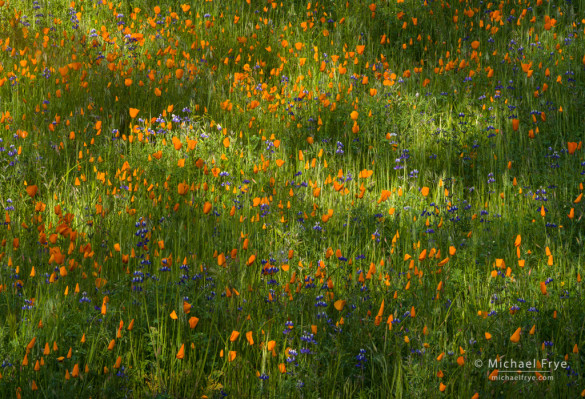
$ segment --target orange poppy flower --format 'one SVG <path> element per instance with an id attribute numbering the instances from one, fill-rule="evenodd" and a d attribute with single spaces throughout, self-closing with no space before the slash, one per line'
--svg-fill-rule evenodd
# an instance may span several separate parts
<path id="1" fill-rule="evenodd" d="M 230 336 L 230 342 L 233 342 L 237 340 L 240 334 L 239 332 L 234 330 L 234 332 L 233 330 Z"/>
<path id="2" fill-rule="evenodd" d="M 183 359 L 185 355 L 185 347 L 183 343 L 179 350 L 177 354 L 176 353 L 176 358 L 179 359 Z"/>
<path id="3" fill-rule="evenodd" d="M 510 338 L 510 341 L 516 343 L 518 343 L 520 339 L 520 337 L 521 327 L 517 328 L 515 332 L 514 332 Z"/>
<path id="4" fill-rule="evenodd" d="M 35 185 L 29 185 L 26 187 L 26 191 L 28 195 L 32 198 L 38 193 L 38 187 Z"/>

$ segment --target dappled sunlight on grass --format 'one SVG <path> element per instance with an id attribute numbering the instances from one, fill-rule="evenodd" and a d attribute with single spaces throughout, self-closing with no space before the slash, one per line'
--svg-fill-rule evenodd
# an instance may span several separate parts
<path id="1" fill-rule="evenodd" d="M 495 3 L 428 1 L 275 2 L 227 1 L 113 3 L 107 0 L 51 3 L 0 0 L 0 317 L 0 397 L 35 397 L 436 397 L 583 396 L 583 260 L 583 124 L 585 65 L 585 22 L 578 2 L 514 1 Z M 537 380 L 505 381 L 503 360 L 540 361 L 527 372 Z M 561 369 L 549 370 L 550 362 L 564 362 Z"/>

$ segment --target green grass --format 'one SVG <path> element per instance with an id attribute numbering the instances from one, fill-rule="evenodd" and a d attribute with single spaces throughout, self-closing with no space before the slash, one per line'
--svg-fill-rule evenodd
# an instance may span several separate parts
<path id="1" fill-rule="evenodd" d="M 0 397 L 130 397 L 161 398 L 224 397 L 415 397 L 574 397 L 585 395 L 584 374 L 583 218 L 583 120 L 585 68 L 583 10 L 579 2 L 494 3 L 393 1 L 311 2 L 206 1 L 185 4 L 142 2 L 0 2 L 0 202 L 3 209 L 0 245 Z M 561 369 L 538 370 L 551 381 L 490 380 L 496 360 L 567 362 Z M 498 377 L 513 374 L 500 366 Z"/>

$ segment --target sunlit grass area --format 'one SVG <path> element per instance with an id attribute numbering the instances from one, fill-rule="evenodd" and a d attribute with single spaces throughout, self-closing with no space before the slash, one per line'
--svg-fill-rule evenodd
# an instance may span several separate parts
<path id="1" fill-rule="evenodd" d="M 0 1 L 0 397 L 159 398 L 326 398 L 444 398 L 585 397 L 583 378 L 585 337 L 583 190 L 585 167 L 582 145 L 585 120 L 585 9 L 580 1 L 517 0 L 500 2 L 383 0 L 327 1 L 131 1 Z"/>

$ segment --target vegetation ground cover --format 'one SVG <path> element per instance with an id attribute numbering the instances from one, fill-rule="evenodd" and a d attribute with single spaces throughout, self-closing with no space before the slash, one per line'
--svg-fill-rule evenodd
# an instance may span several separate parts
<path id="1" fill-rule="evenodd" d="M 585 74 L 585 9 L 580 1 L 357 0 L 353 1 L 131 1 L 0 0 L 0 332 L 0 392 L 2 397 L 155 397 L 159 398 L 224 397 L 585 397 L 584 372 L 583 214 Z M 508 370 L 495 360 L 538 361 L 527 374 L 535 380 L 504 380 Z M 565 362 L 563 367 L 551 370 L 548 362 Z"/>

